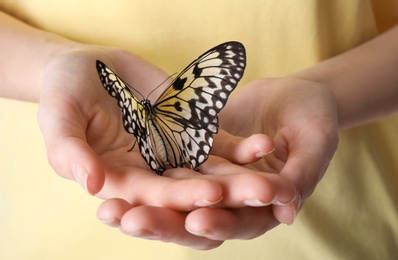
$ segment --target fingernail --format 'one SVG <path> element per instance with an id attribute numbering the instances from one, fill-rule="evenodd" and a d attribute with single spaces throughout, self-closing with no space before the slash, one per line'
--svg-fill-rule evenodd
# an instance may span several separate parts
<path id="1" fill-rule="evenodd" d="M 273 204 L 281 206 L 288 205 L 296 200 L 296 196 L 293 200 L 286 202 L 280 202 L 277 197 L 273 200 L 272 204 Z"/>
<path id="2" fill-rule="evenodd" d="M 293 214 L 293 218 L 291 222 L 286 224 L 289 226 L 293 225 L 295 221 L 297 216 L 297 211 L 294 203 L 295 202 L 291 203 L 290 208 Z"/>
<path id="3" fill-rule="evenodd" d="M 160 240 L 161 236 L 158 234 L 154 233 L 150 231 L 144 230 L 146 231 L 142 231 L 139 237 L 144 239 L 153 240 Z"/>
<path id="4" fill-rule="evenodd" d="M 139 230 L 139 231 L 128 233 L 127 234 L 131 236 L 137 237 L 150 240 L 160 240 L 161 236 L 158 234 L 152 232 L 148 230 Z"/>
<path id="5" fill-rule="evenodd" d="M 88 175 L 86 169 L 79 164 L 74 164 L 73 167 L 73 175 L 75 179 L 83 188 L 87 193 L 88 191 L 87 185 Z"/>
<path id="6" fill-rule="evenodd" d="M 247 206 L 254 207 L 261 207 L 266 206 L 271 204 L 269 203 L 264 203 L 257 199 L 248 199 L 244 201 L 243 204 Z"/>
<path id="7" fill-rule="evenodd" d="M 115 219 L 109 219 L 103 220 L 99 218 L 98 218 L 102 223 L 111 227 L 119 227 L 120 225 L 120 221 L 118 221 Z"/>
<path id="8" fill-rule="evenodd" d="M 219 200 L 215 201 L 209 201 L 205 199 L 199 200 L 194 203 L 194 206 L 197 207 L 206 207 L 214 205 L 220 202 L 220 200 L 221 202 L 223 198 L 222 196 Z"/>
<path id="9" fill-rule="evenodd" d="M 293 215 L 293 218 L 291 222 L 286 224 L 289 226 L 293 225 L 294 221 L 295 222 L 299 208 L 300 208 L 301 198 L 300 200 L 300 195 L 297 193 L 294 200 L 290 203 L 290 209 Z"/>
<path id="10" fill-rule="evenodd" d="M 300 202 L 300 195 L 296 192 L 294 195 L 293 199 L 289 200 L 291 201 L 281 202 L 278 197 L 279 196 L 275 196 L 275 198 L 273 200 L 272 204 L 279 205 L 279 206 L 283 206 L 288 205 L 296 201 L 298 201 L 299 204 Z"/>
<path id="11" fill-rule="evenodd" d="M 258 158 L 261 158 L 266 156 L 267 155 L 271 153 L 276 149 L 274 147 L 271 151 L 267 152 L 261 152 L 261 151 L 256 153 L 256 155 L 254 155 Z"/>
<path id="12" fill-rule="evenodd" d="M 185 229 L 190 233 L 197 236 L 208 236 L 213 235 L 213 232 L 209 230 L 194 230 L 190 228 L 187 226 L 185 226 Z"/>

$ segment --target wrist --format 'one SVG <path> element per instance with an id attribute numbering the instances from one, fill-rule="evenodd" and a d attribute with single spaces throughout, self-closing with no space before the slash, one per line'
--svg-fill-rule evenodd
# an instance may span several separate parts
<path id="1" fill-rule="evenodd" d="M 84 48 L 85 44 L 83 44 L 76 42 L 63 38 L 56 36 L 52 39 L 47 38 L 44 44 L 38 48 L 40 53 L 37 61 L 31 65 L 36 66 L 36 76 L 32 76 L 31 78 L 34 83 L 27 92 L 27 96 L 20 96 L 17 98 L 26 101 L 39 102 L 42 91 L 42 88 L 46 79 L 46 73 L 48 70 L 60 57 L 65 56 L 74 51 L 79 50 Z M 21 85 L 25 83 L 27 82 L 21 82 Z"/>
<path id="2" fill-rule="evenodd" d="M 77 43 L 51 33 L 40 30 L 32 27 L 4 13 L 0 12 L 0 34 L 3 38 L 0 42 L 0 58 L 2 62 L 0 64 L 0 77 L 2 81 L 0 88 L 0 96 L 3 97 L 17 99 L 27 101 L 38 101 L 42 84 L 44 72 L 46 67 L 54 57 L 68 49 L 76 47 Z"/>
<path id="3" fill-rule="evenodd" d="M 346 52 L 324 61 L 312 67 L 296 73 L 296 76 L 321 83 L 329 88 L 333 93 L 337 102 L 339 125 L 340 129 L 356 126 L 384 118 L 398 111 L 398 104 L 397 100 L 398 96 L 398 51 L 396 47 L 398 40 L 398 26 L 387 32 Z"/>
<path id="4" fill-rule="evenodd" d="M 345 102 L 344 101 L 344 96 L 342 96 L 340 92 L 333 87 L 333 82 L 330 81 L 327 76 L 327 73 L 324 73 L 323 68 L 319 68 L 317 64 L 315 66 L 293 74 L 291 77 L 297 78 L 301 80 L 307 81 L 310 85 L 312 84 L 320 86 L 324 86 L 325 89 L 328 89 L 332 96 L 333 96 L 336 109 L 336 113 L 338 125 L 339 129 L 343 129 L 350 124 L 349 121 L 348 111 L 351 110 L 346 106 L 350 104 Z"/>

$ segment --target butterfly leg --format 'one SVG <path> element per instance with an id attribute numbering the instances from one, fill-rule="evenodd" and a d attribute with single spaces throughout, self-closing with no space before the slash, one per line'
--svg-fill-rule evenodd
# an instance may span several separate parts
<path id="1" fill-rule="evenodd" d="M 133 145 L 127 152 L 131 152 L 135 146 L 137 142 L 137 141 L 136 139 Z"/>

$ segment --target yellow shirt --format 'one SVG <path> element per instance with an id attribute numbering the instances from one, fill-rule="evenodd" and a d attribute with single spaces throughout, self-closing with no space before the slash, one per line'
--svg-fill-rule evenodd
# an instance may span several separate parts
<path id="1" fill-rule="evenodd" d="M 340 147 L 324 178 L 313 195 L 308 199 L 293 227 L 280 226 L 261 237 L 248 241 L 229 241 L 217 249 L 207 252 L 200 252 L 174 245 L 131 238 L 120 234 L 117 230 L 106 227 L 95 219 L 95 211 L 99 201 L 84 194 L 78 185 L 59 178 L 48 165 L 43 142 L 35 120 L 37 105 L 0 99 L 0 259 L 294 259 L 394 259 L 398 254 L 398 116 L 341 133 Z M 398 22 L 398 1 L 344 0 L 325 1 L 321 0 L 293 1 L 289 0 L 249 1 L 228 0 L 182 1 L 132 1 L 124 0 L 106 1 L 74 0 L 62 1 L 40 0 L 0 0 L 0 9 L 38 27 L 78 41 L 122 47 L 136 53 L 170 73 L 178 72 L 202 52 L 224 41 L 239 40 L 247 47 L 248 64 L 241 86 L 255 78 L 282 76 L 310 66 L 358 45 L 390 27 Z"/>

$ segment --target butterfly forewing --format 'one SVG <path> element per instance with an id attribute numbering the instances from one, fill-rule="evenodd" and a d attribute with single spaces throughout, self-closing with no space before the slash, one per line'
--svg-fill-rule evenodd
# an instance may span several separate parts
<path id="1" fill-rule="evenodd" d="M 111 70 L 103 63 L 101 61 L 97 61 L 97 70 L 101 81 L 104 87 L 112 97 L 114 97 L 117 101 L 118 106 L 122 109 L 123 119 L 123 123 L 124 127 L 127 132 L 136 136 L 142 136 L 145 132 L 145 111 L 143 107 L 139 102 L 139 101 L 131 92 L 125 83 Z"/>
<path id="2" fill-rule="evenodd" d="M 242 76 L 246 65 L 246 58 L 244 46 L 237 42 L 228 42 L 213 48 L 198 58 L 182 71 L 160 97 L 154 106 L 156 110 L 157 115 L 167 117 L 172 117 L 174 121 L 179 121 L 193 128 L 203 128 L 211 122 L 225 105 L 230 94 L 234 90 Z"/>

